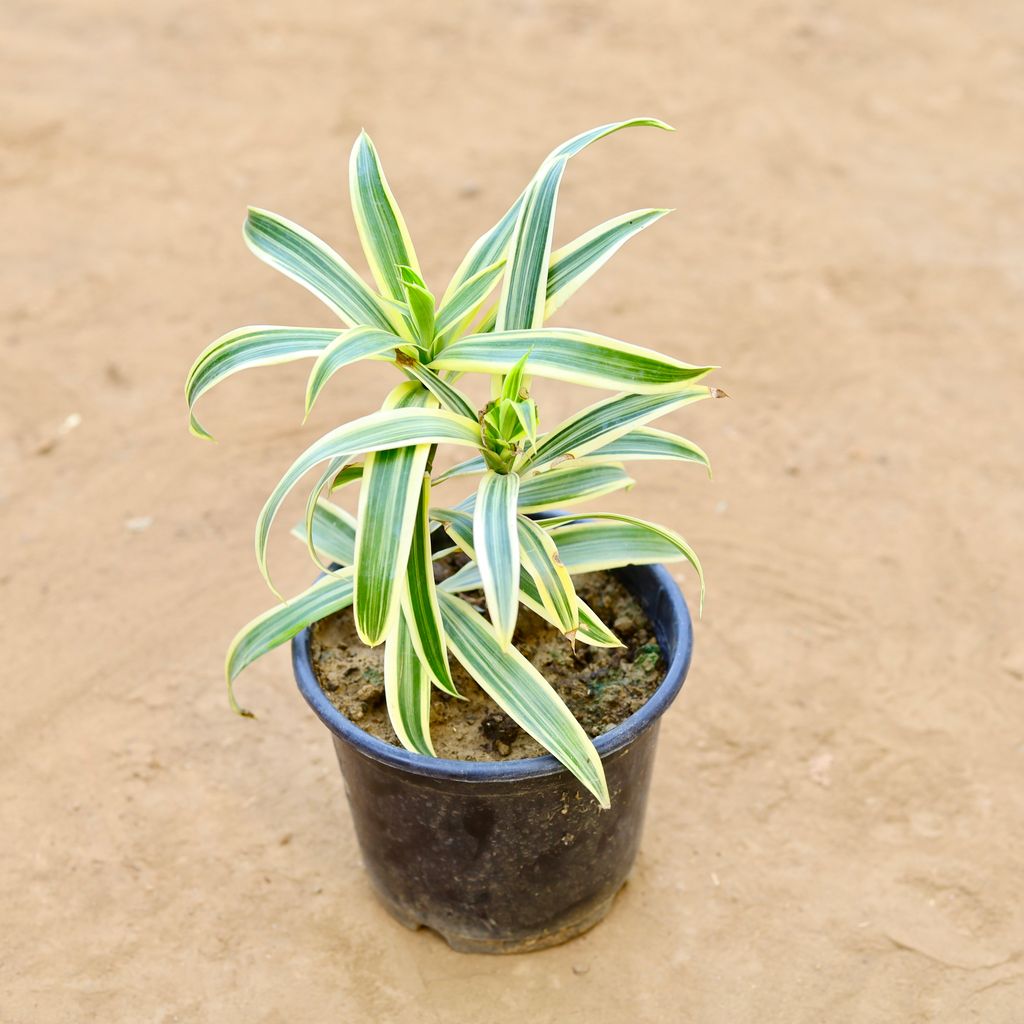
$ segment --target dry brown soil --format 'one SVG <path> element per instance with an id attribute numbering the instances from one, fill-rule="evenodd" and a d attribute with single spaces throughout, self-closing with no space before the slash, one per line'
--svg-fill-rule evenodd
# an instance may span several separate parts
<path id="1" fill-rule="evenodd" d="M 665 677 L 666 665 L 652 626 L 636 598 L 609 572 L 581 575 L 574 580 L 576 591 L 601 621 L 612 624 L 622 647 L 602 648 L 579 643 L 572 646 L 557 628 L 526 608 L 520 608 L 513 645 L 540 670 L 590 737 L 600 736 L 642 708 Z M 371 735 L 394 745 L 400 744 L 388 714 L 384 683 L 384 646 L 366 647 L 357 634 L 351 607 L 315 623 L 309 648 L 315 673 L 327 697 L 337 709 Z M 461 760 L 494 761 L 542 756 L 546 750 L 499 708 L 454 658 L 450 658 L 452 678 L 461 699 L 452 698 L 436 687 L 431 688 L 430 732 L 434 752 L 440 757 Z M 465 592 L 463 597 L 485 612 L 482 592 Z"/>
<path id="2" fill-rule="evenodd" d="M 6 0 L 1 7 L 0 488 L 3 708 L 0 718 L 0 1021 L 11 1022 L 475 1023 L 484 1020 L 762 1024 L 1020 1024 L 1024 1017 L 1024 676 L 1021 440 L 1024 434 L 1024 6 L 1017 0 L 740 0 L 736 3 L 557 0 L 406 2 L 159 0 Z M 239 236 L 246 203 L 277 210 L 324 235 L 361 266 L 343 187 L 346 151 L 363 124 L 374 136 L 434 284 L 502 211 L 550 146 L 585 127 L 638 112 L 662 115 L 679 131 L 620 134 L 573 161 L 565 184 L 558 239 L 639 205 L 676 207 L 564 308 L 558 319 L 718 365 L 732 401 L 700 404 L 665 421 L 712 452 L 716 474 L 637 465 L 638 488 L 603 504 L 665 519 L 702 553 L 710 586 L 690 680 L 664 725 L 643 850 L 633 879 L 605 924 L 565 947 L 509 960 L 454 955 L 432 934 L 402 932 L 377 905 L 365 884 L 328 738 L 295 691 L 284 649 L 251 668 L 240 686 L 256 722 L 229 715 L 220 674 L 223 651 L 236 627 L 271 601 L 253 565 L 251 527 L 260 504 L 296 451 L 339 419 L 368 412 L 382 400 L 382 368 L 361 365 L 332 383 L 307 426 L 300 427 L 304 365 L 237 377 L 204 404 L 217 446 L 188 437 L 180 392 L 186 367 L 207 341 L 240 323 L 332 323 L 316 300 L 248 255 Z M 272 557 L 278 585 L 293 592 L 312 570 L 281 530 Z M 592 397 L 559 386 L 541 394 L 548 423 Z"/>

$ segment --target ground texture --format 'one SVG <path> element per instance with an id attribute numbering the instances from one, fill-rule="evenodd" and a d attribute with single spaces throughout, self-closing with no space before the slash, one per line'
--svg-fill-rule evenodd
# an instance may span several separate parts
<path id="1" fill-rule="evenodd" d="M 1024 668 L 1020 440 L 1024 431 L 1024 9 L 1015 2 L 590 3 L 553 0 L 435 3 L 6 1 L 0 13 L 3 328 L 0 337 L 0 589 L 4 662 L 0 749 L 0 1019 L 21 1024 L 72 1022 L 552 1022 L 1017 1024 L 1024 1019 Z M 246 254 L 239 231 L 246 203 L 277 210 L 323 234 L 358 263 L 344 189 L 344 157 L 362 125 L 371 130 L 412 227 L 429 280 L 442 283 L 469 243 L 502 212 L 548 148 L 582 128 L 638 112 L 664 116 L 679 132 L 632 131 L 575 159 L 565 184 L 559 239 L 638 205 L 677 207 L 563 309 L 559 319 L 718 365 L 731 402 L 705 403 L 665 421 L 712 452 L 716 478 L 639 464 L 634 494 L 608 502 L 676 525 L 703 555 L 710 587 L 690 681 L 664 724 L 643 852 L 612 916 L 590 935 L 556 950 L 510 960 L 457 956 L 429 933 L 406 933 L 388 919 L 366 888 L 329 741 L 293 688 L 285 650 L 252 667 L 241 686 L 256 722 L 229 715 L 219 671 L 233 630 L 269 603 L 253 563 L 250 532 L 259 504 L 298 449 L 339 418 L 370 411 L 381 399 L 380 369 L 357 367 L 332 384 L 307 427 L 299 427 L 304 366 L 234 378 L 203 409 L 219 445 L 188 437 L 180 391 L 187 364 L 210 339 L 240 323 L 332 323 L 317 301 Z M 283 535 L 273 550 L 279 583 L 297 590 L 312 570 Z M 589 397 L 560 387 L 543 393 L 548 423 Z"/>

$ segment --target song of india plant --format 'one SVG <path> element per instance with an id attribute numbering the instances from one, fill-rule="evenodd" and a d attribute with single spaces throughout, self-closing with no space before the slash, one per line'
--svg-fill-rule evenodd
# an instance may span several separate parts
<path id="1" fill-rule="evenodd" d="M 304 400 L 307 415 L 333 374 L 357 360 L 377 360 L 391 379 L 380 410 L 335 427 L 307 448 L 287 470 L 257 517 L 256 560 L 269 585 L 267 547 L 272 524 L 284 499 L 309 472 L 320 471 L 309 488 L 304 521 L 293 528 L 324 573 L 310 588 L 263 614 L 239 631 L 227 655 L 228 698 L 237 712 L 233 681 L 250 662 L 334 611 L 351 606 L 358 635 L 370 647 L 384 643 L 384 683 L 388 715 L 402 745 L 429 757 L 431 686 L 457 699 L 449 652 L 503 711 L 561 762 L 607 808 L 609 796 L 600 759 L 590 739 L 540 672 L 512 645 L 520 604 L 559 628 L 568 643 L 613 647 L 621 642 L 574 591 L 573 574 L 686 559 L 704 580 L 695 552 L 676 531 L 630 516 L 595 512 L 532 518 L 529 513 L 565 509 L 631 485 L 624 461 L 658 459 L 710 465 L 696 443 L 647 425 L 656 418 L 722 392 L 699 382 L 713 367 L 694 365 L 581 328 L 545 326 L 551 317 L 625 242 L 669 211 L 645 208 L 614 217 L 552 252 L 552 231 L 558 191 L 568 160 L 590 144 L 628 126 L 671 128 L 656 119 L 644 118 L 608 124 L 577 136 L 554 150 L 504 216 L 472 246 L 438 300 L 422 276 L 412 241 L 369 136 L 361 133 L 351 153 L 349 183 L 356 228 L 376 287 L 372 289 L 338 253 L 300 226 L 266 210 L 250 208 L 243 237 L 255 255 L 313 292 L 342 322 L 336 327 L 249 326 L 232 331 L 209 346 L 194 363 L 185 386 L 193 434 L 210 438 L 194 415 L 195 402 L 211 387 L 239 370 L 302 359 L 313 359 Z M 547 429 L 529 390 L 533 376 L 606 390 L 613 394 Z M 438 498 L 443 483 L 472 474 L 480 476 L 474 495 L 454 505 Z M 491 400 L 479 410 L 457 384 L 466 373 L 489 376 Z M 437 585 L 432 561 L 456 549 L 469 561 Z M 444 472 L 434 473 L 435 453 L 440 445 L 459 446 L 468 457 Z M 360 487 L 355 517 L 325 496 L 351 485 Z M 486 616 L 462 596 L 483 589 Z"/>

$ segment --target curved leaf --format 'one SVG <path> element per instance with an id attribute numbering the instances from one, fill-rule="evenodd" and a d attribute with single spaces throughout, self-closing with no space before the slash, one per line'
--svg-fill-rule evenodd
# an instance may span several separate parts
<path id="1" fill-rule="evenodd" d="M 248 717 L 251 713 L 238 706 L 233 691 L 233 683 L 242 670 L 259 657 L 290 639 L 304 628 L 324 617 L 351 604 L 353 588 L 352 572 L 350 568 L 338 575 L 322 577 L 300 595 L 264 613 L 244 626 L 235 637 L 228 650 L 226 661 L 226 672 L 229 701 L 235 711 Z"/>
<path id="2" fill-rule="evenodd" d="M 642 393 L 673 391 L 706 375 L 713 367 L 689 365 L 651 350 L 585 331 L 565 328 L 541 328 L 530 330 L 498 331 L 488 334 L 474 334 L 455 341 L 443 349 L 431 362 L 432 369 L 501 374 L 510 372 L 524 356 L 528 356 L 527 370 L 529 374 L 581 385 Z"/>
<path id="3" fill-rule="evenodd" d="M 559 696 L 533 665 L 514 648 L 504 648 L 492 625 L 462 599 L 442 592 L 440 601 L 449 647 L 478 684 L 514 721 L 556 757 L 596 798 L 604 809 L 611 805 L 601 760 L 591 741 Z"/>
<path id="4" fill-rule="evenodd" d="M 307 417 L 327 381 L 342 367 L 363 359 L 372 358 L 394 358 L 397 347 L 403 344 L 403 340 L 391 333 L 371 327 L 356 327 L 345 332 L 332 341 L 320 354 L 311 370 L 307 383 L 305 399 L 305 413 Z"/>
<path id="5" fill-rule="evenodd" d="M 223 379 L 245 369 L 278 364 L 305 358 L 315 358 L 342 333 L 336 329 L 269 326 L 245 326 L 223 335 L 206 348 L 195 361 L 186 379 L 185 394 L 189 407 L 190 429 L 193 434 L 204 439 L 212 439 L 211 435 L 203 428 L 194 415 L 194 406 L 200 397 Z"/>
<path id="6" fill-rule="evenodd" d="M 673 392 L 648 394 L 630 394 L 615 396 L 589 406 L 540 439 L 537 445 L 523 460 L 523 467 L 537 468 L 568 457 L 579 458 L 610 443 L 634 428 L 691 403 L 716 396 L 718 391 L 703 385 L 690 385 Z"/>
<path id="7" fill-rule="evenodd" d="M 309 526 L 308 541 L 311 547 L 322 554 L 327 560 L 335 562 L 342 566 L 351 566 L 354 561 L 354 550 L 356 527 L 356 519 L 344 509 L 320 497 L 314 504 Z M 292 527 L 291 534 L 305 543 L 307 542 L 307 522 L 301 522 Z M 322 566 L 327 572 L 327 566 Z"/>
<path id="8" fill-rule="evenodd" d="M 405 446 L 446 442 L 476 448 L 480 439 L 478 423 L 443 410 L 419 409 L 391 409 L 377 412 L 354 420 L 331 431 L 309 446 L 289 468 L 269 497 L 257 519 L 255 538 L 256 557 L 261 573 L 270 585 L 266 562 L 266 551 L 270 528 L 283 500 L 303 475 L 320 463 L 330 459 L 349 457 L 362 452 L 373 452 Z M 419 388 L 418 384 L 410 382 L 402 387 Z"/>
<path id="9" fill-rule="evenodd" d="M 575 505 L 620 489 L 632 487 L 635 482 L 624 470 L 622 466 L 611 463 L 603 463 L 595 465 L 572 463 L 524 478 L 520 487 L 518 508 L 520 512 L 525 513 Z"/>
<path id="10" fill-rule="evenodd" d="M 518 218 L 521 205 L 530 186 L 528 186 L 497 223 L 474 243 L 453 276 L 444 294 L 442 304 L 450 299 L 454 292 L 465 282 L 484 268 L 490 266 L 506 255 L 506 251 Z M 656 127 L 670 132 L 675 129 L 655 118 L 635 118 L 603 125 L 579 134 L 554 149 L 541 164 L 541 171 L 549 163 L 562 157 L 570 158 L 591 144 L 624 128 L 643 126 Z"/>
<path id="11" fill-rule="evenodd" d="M 705 452 L 691 441 L 666 431 L 648 427 L 639 427 L 589 453 L 583 463 L 590 464 L 604 459 L 655 460 L 673 460 L 694 462 L 704 466 L 710 478 L 711 472 L 710 462 Z"/>
<path id="12" fill-rule="evenodd" d="M 551 255 L 548 269 L 544 318 L 549 318 L 633 236 L 652 224 L 670 211 L 665 209 L 646 209 L 633 211 L 607 221 L 580 236 Z"/>
<path id="13" fill-rule="evenodd" d="M 478 455 L 459 463 L 442 472 L 433 478 L 432 482 L 434 486 L 451 479 L 486 471 L 488 467 L 483 456 Z"/>
<path id="14" fill-rule="evenodd" d="M 396 324 L 390 311 L 339 254 L 314 235 L 298 225 L 268 211 L 250 207 L 244 230 L 244 237 L 251 250 L 261 259 L 308 289 L 332 309 L 349 326 L 370 325 L 395 332 Z"/>
<path id="15" fill-rule="evenodd" d="M 572 574 L 604 570 L 630 565 L 650 564 L 686 559 L 697 572 L 700 584 L 700 606 L 702 611 L 705 587 L 704 573 L 696 553 L 678 533 L 653 523 L 630 516 L 608 513 L 587 513 L 587 522 L 571 515 L 543 520 L 543 528 L 551 532 L 563 564 Z"/>

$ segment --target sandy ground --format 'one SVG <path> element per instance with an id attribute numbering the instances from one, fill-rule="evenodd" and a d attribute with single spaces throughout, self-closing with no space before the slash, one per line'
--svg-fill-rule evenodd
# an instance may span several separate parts
<path id="1" fill-rule="evenodd" d="M 0 379 L 0 595 L 2 599 L 0 1018 L 5 1022 L 285 1022 L 674 1021 L 714 1024 L 1024 1021 L 1024 642 L 1021 637 L 1024 242 L 1024 8 L 1013 2 L 586 3 L 533 0 L 446 3 L 5 1 L 0 11 L 3 369 Z M 500 214 L 550 146 L 585 127 L 640 112 L 664 116 L 679 133 L 623 133 L 574 161 L 565 186 L 559 238 L 633 206 L 672 205 L 679 212 L 635 241 L 560 318 L 719 365 L 733 401 L 702 405 L 666 421 L 712 451 L 717 477 L 638 466 L 639 489 L 610 507 L 640 509 L 678 526 L 703 555 L 711 584 L 691 679 L 665 724 L 642 857 L 610 920 L 564 948 L 510 960 L 457 956 L 429 933 L 405 933 L 378 908 L 364 883 L 331 747 L 293 687 L 284 650 L 256 665 L 241 684 L 256 723 L 229 715 L 220 678 L 223 649 L 237 626 L 269 603 L 251 556 L 251 527 L 261 501 L 302 444 L 380 400 L 379 371 L 355 368 L 300 429 L 301 366 L 237 378 L 204 405 L 218 446 L 188 437 L 180 389 L 189 362 L 212 337 L 242 323 L 332 323 L 316 301 L 246 253 L 238 231 L 247 202 L 275 209 L 315 229 L 359 261 L 342 178 L 348 146 L 364 123 L 379 146 L 431 280 L 442 283 L 469 243 Z M 274 552 L 281 582 L 297 589 L 312 570 L 282 535 Z M 550 420 L 583 397 L 559 388 L 547 396 Z"/>

